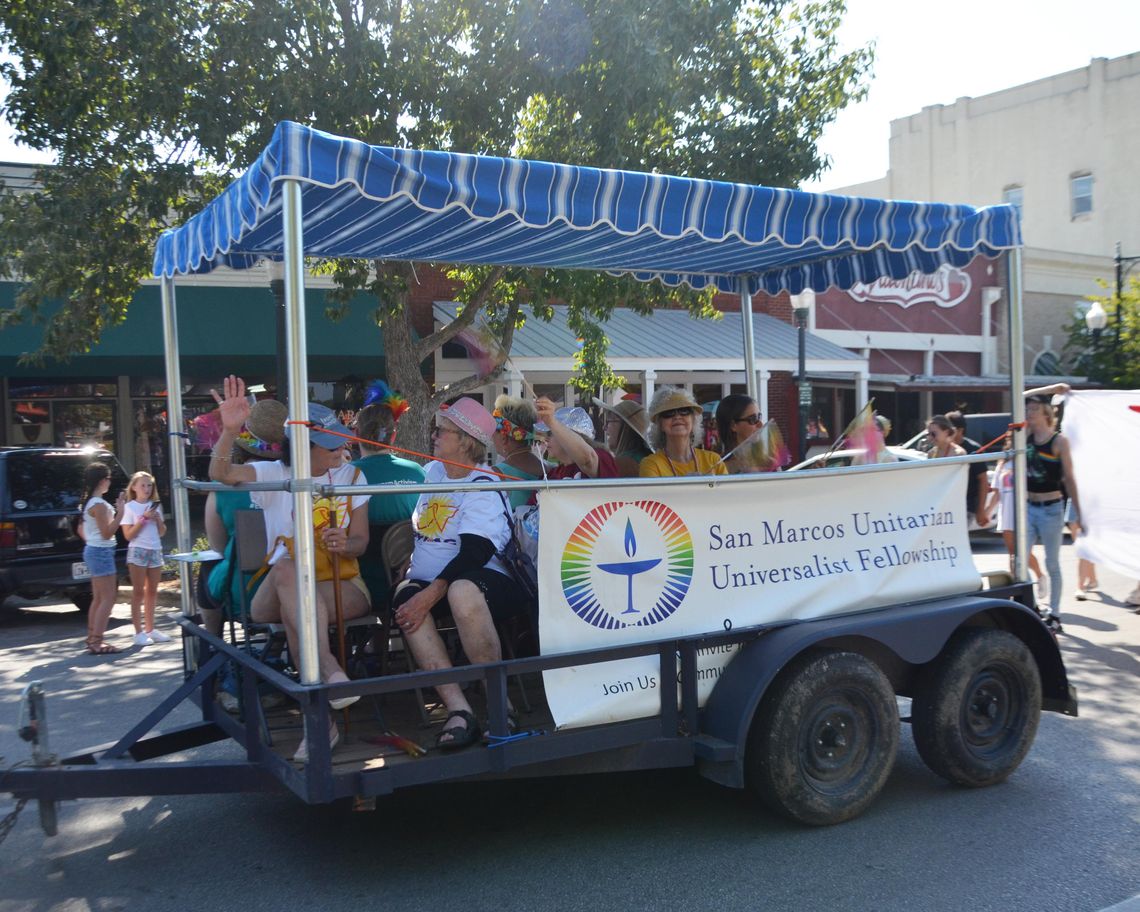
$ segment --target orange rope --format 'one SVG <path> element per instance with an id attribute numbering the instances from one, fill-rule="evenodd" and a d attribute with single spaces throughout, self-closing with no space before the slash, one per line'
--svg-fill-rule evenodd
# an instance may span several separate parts
<path id="1" fill-rule="evenodd" d="M 343 438 L 349 441 L 366 444 L 373 447 L 382 448 L 405 454 L 462 468 L 472 471 L 483 471 L 495 475 L 504 480 L 517 481 L 523 479 L 501 473 L 491 468 L 483 469 L 463 463 L 453 461 L 384 443 L 328 429 L 320 426 L 315 426 L 310 421 L 290 420 L 285 424 L 294 425 L 303 425 L 313 430 Z"/>

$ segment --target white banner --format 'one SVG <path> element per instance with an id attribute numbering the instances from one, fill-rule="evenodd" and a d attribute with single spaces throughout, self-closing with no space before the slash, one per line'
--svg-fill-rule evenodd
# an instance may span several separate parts
<path id="1" fill-rule="evenodd" d="M 1085 534 L 1077 538 L 1077 556 L 1108 567 L 1132 579 L 1140 579 L 1140 474 L 1136 455 L 1140 452 L 1140 390 L 1128 391 L 1086 391 L 1070 393 L 1066 398 L 1063 431 L 1069 440 Z"/>
<path id="2" fill-rule="evenodd" d="M 932 462 L 919 467 L 848 476 L 790 472 L 770 481 L 705 487 L 554 489 L 540 494 L 540 629 L 543 655 L 713 632 L 770 622 L 857 612 L 904 601 L 976 590 L 982 585 L 971 556 L 965 519 L 966 468 Z M 656 715 L 660 706 L 659 659 L 654 656 L 544 672 L 545 691 L 557 726 L 569 727 Z M 732 654 L 730 649 L 699 655 L 700 699 L 703 703 Z"/>

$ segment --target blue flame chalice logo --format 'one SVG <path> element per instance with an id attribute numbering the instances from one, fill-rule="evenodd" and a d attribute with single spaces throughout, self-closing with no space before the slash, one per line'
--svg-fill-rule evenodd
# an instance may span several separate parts
<path id="1" fill-rule="evenodd" d="M 606 563 L 598 563 L 598 568 L 604 572 L 627 577 L 627 607 L 621 614 L 635 614 L 639 613 L 633 604 L 633 576 L 646 572 L 660 564 L 661 558 L 637 560 L 632 560 L 636 554 L 637 546 L 631 520 L 627 519 L 624 537 L 624 547 L 626 555 L 632 559 L 624 562 Z"/>
<path id="2" fill-rule="evenodd" d="M 694 546 L 686 524 L 673 509 L 657 501 L 608 501 L 591 509 L 571 532 L 562 553 L 560 572 L 563 593 L 570 610 L 588 624 L 605 630 L 652 626 L 671 616 L 684 600 L 692 580 L 694 565 Z M 625 577 L 626 591 L 624 600 L 615 594 L 607 598 L 598 587 L 602 580 Z M 638 556 L 639 543 L 634 530 L 635 525 L 643 533 L 651 533 L 649 545 L 642 534 L 641 549 L 659 555 L 652 557 Z M 623 549 L 617 548 L 618 529 L 623 529 Z M 634 599 L 634 579 L 638 581 L 638 605 Z M 612 560 L 622 549 L 626 556 L 624 560 Z"/>

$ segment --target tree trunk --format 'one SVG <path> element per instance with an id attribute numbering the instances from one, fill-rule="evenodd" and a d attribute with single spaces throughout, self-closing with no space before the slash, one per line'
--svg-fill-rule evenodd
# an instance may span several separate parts
<path id="1" fill-rule="evenodd" d="M 399 422 L 395 445 L 422 454 L 431 455 L 430 429 L 435 407 L 431 388 L 423 376 L 411 330 L 405 294 L 404 307 L 397 312 L 386 311 L 381 314 L 380 325 L 383 335 L 389 385 L 407 399 L 409 407 Z M 417 461 L 426 461 L 420 457 Z"/>

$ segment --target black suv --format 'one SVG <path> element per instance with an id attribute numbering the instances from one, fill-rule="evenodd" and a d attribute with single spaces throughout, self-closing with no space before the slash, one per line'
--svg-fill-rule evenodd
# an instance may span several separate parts
<path id="1" fill-rule="evenodd" d="M 85 467 L 93 460 L 103 461 L 110 467 L 112 483 L 107 497 L 112 501 L 127 484 L 125 472 L 111 453 L 105 450 L 32 447 L 0 448 L 0 604 L 10 595 L 34 598 L 57 592 L 65 593 L 81 610 L 87 611 L 92 599 L 87 567 L 82 558 L 84 542 L 76 532 Z M 121 574 L 125 569 L 126 547 L 120 532 L 116 560 Z"/>

